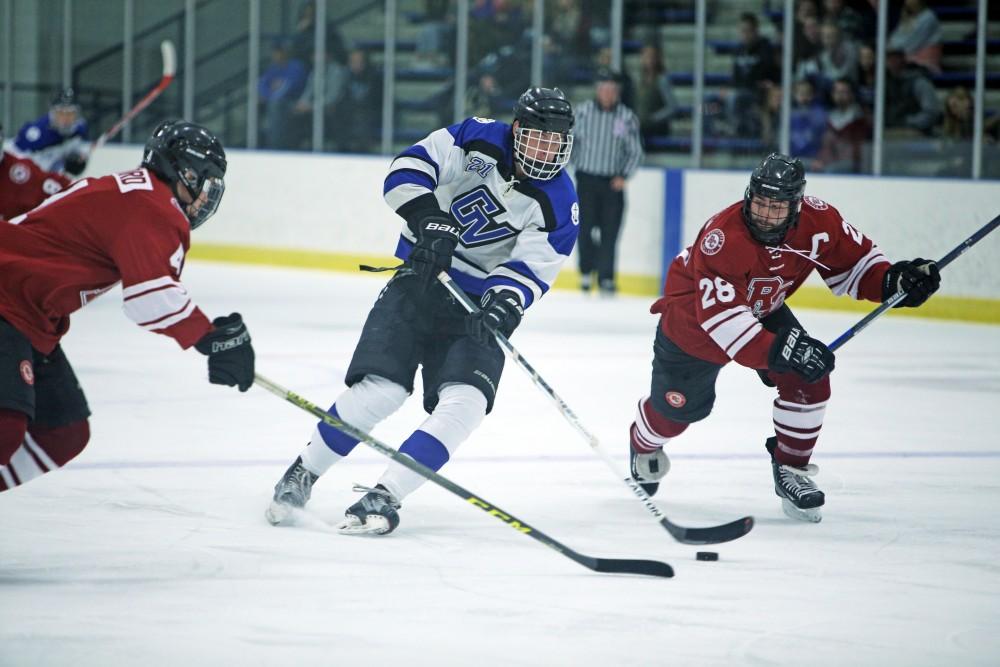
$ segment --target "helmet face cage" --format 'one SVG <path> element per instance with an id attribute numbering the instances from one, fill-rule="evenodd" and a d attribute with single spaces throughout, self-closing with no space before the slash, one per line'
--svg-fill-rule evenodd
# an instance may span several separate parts
<path id="1" fill-rule="evenodd" d="M 799 160 L 777 154 L 771 154 L 761 162 L 751 175 L 750 182 L 745 192 L 742 210 L 744 221 L 752 237 L 760 243 L 769 244 L 781 243 L 790 229 L 797 225 L 805 188 L 804 168 Z M 762 197 L 774 202 L 788 202 L 787 210 L 772 213 L 771 207 L 766 207 L 764 215 L 754 214 L 752 208 L 754 197 Z"/>
<path id="2" fill-rule="evenodd" d="M 49 117 L 52 124 L 56 130 L 65 135 L 71 133 L 81 114 L 81 109 L 73 90 L 68 88 L 60 92 L 52 101 L 49 108 Z M 67 114 L 72 114 L 72 116 L 67 118 Z"/>
<path id="3" fill-rule="evenodd" d="M 569 162 L 573 144 L 573 137 L 571 133 L 548 132 L 538 129 L 519 126 L 514 133 L 514 147 L 515 159 L 527 176 L 540 180 L 548 180 L 556 176 Z"/>
<path id="4" fill-rule="evenodd" d="M 184 186 L 193 201 L 183 207 L 193 230 L 207 221 L 217 210 L 225 190 L 224 179 L 227 164 L 224 151 L 219 140 L 203 127 L 182 121 L 170 121 L 159 124 L 147 144 L 143 164 L 170 184 L 175 195 L 180 200 L 179 184 Z"/>

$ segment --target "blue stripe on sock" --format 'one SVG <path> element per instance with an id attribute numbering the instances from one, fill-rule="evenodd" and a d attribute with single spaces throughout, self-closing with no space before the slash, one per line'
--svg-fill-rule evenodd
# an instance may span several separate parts
<path id="1" fill-rule="evenodd" d="M 318 428 L 322 438 L 326 445 L 333 451 L 341 456 L 347 456 L 355 447 L 360 440 L 354 438 L 323 422 L 319 422 Z M 335 404 L 330 407 L 328 412 L 339 419 L 340 418 Z"/>
<path id="2" fill-rule="evenodd" d="M 420 463 L 435 471 L 439 470 L 450 458 L 449 452 L 442 442 L 433 436 L 421 430 L 416 430 L 402 445 L 399 449 L 400 452 L 408 455 Z"/>

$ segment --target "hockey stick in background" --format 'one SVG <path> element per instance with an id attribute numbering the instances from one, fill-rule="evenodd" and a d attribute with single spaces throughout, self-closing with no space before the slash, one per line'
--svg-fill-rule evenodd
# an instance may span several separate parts
<path id="1" fill-rule="evenodd" d="M 907 292 L 897 292 L 893 297 L 884 302 L 835 340 L 828 346 L 831 351 L 836 350 L 864 329 L 875 319 L 906 297 Z M 1000 226 L 1000 216 L 997 216 L 978 230 L 943 257 L 937 263 L 939 270 L 944 268 L 993 231 L 996 227 Z"/>
<path id="2" fill-rule="evenodd" d="M 276 384 L 258 373 L 255 377 L 255 384 L 280 397 L 344 433 L 363 442 L 380 453 L 458 496 L 474 506 L 497 518 L 520 533 L 532 538 L 594 572 L 635 574 L 669 578 L 674 574 L 672 567 L 665 562 L 648 560 L 599 558 L 580 554 L 496 506 L 478 497 L 459 485 L 376 439 L 367 433 L 355 428 L 300 396 Z"/>
<path id="3" fill-rule="evenodd" d="M 579 419 L 566 403 L 501 333 L 494 332 L 498 344 L 507 351 L 513 361 L 526 372 L 538 388 L 549 397 L 563 416 L 584 438 L 590 446 L 604 461 L 608 466 L 633 492 L 640 499 L 647 510 L 678 542 L 695 545 L 716 544 L 734 540 L 747 534 L 753 528 L 754 520 L 750 515 L 723 525 L 700 528 L 686 527 L 671 522 L 653 502 L 651 498 L 629 474 L 622 475 L 620 468 L 602 446 L 596 437 L 585 428 Z M 445 272 L 440 272 L 437 278 L 469 313 L 475 312 L 477 308 L 468 297 Z"/>
<path id="4" fill-rule="evenodd" d="M 160 45 L 163 64 L 163 73 L 160 82 L 136 104 L 116 123 L 96 139 L 91 146 L 90 152 L 102 146 L 109 140 L 116 136 L 126 124 L 152 103 L 173 81 L 176 73 L 176 52 L 173 43 L 165 39 Z"/>

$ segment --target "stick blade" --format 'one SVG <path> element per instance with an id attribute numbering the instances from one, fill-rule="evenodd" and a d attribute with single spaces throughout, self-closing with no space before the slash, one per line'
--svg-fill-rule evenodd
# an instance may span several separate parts
<path id="1" fill-rule="evenodd" d="M 701 528 L 682 527 L 672 523 L 665 519 L 659 523 L 679 542 L 692 545 L 706 545 L 717 544 L 735 540 L 749 533 L 754 528 L 754 520 L 752 516 L 747 516 L 729 523 L 716 526 Z"/>
<path id="2" fill-rule="evenodd" d="M 638 559 L 617 559 L 595 558 L 591 568 L 595 571 L 605 573 L 632 574 L 644 575 L 665 578 L 670 578 L 674 576 L 674 569 L 666 562 Z"/>
<path id="3" fill-rule="evenodd" d="M 161 42 L 161 53 L 163 64 L 163 77 L 174 77 L 176 70 L 176 51 L 173 43 L 169 40 L 165 40 Z"/>

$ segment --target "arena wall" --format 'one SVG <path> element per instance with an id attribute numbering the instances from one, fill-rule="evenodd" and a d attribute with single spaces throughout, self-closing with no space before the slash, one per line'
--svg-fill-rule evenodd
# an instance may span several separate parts
<path id="1" fill-rule="evenodd" d="M 359 263 L 390 263 L 401 221 L 382 201 L 381 186 L 390 160 L 386 157 L 230 150 L 226 197 L 216 217 L 196 232 L 190 257 L 198 259 L 284 265 L 354 271 Z M 1000 212 L 1000 182 L 936 179 L 808 175 L 807 192 L 835 205 L 846 219 L 875 240 L 890 258 L 940 257 Z M 748 174 L 739 172 L 642 168 L 629 183 L 625 224 L 618 250 L 621 292 L 654 296 L 662 285 L 664 265 L 695 236 L 701 225 L 715 212 L 742 197 Z M 947 268 L 941 293 L 913 314 L 1000 323 L 1000 233 L 995 233 Z M 140 146 L 105 146 L 93 156 L 87 174 L 101 174 L 134 167 L 142 157 Z M 833 297 L 815 277 L 789 301 L 797 306 L 867 311 L 873 306 Z M 559 277 L 556 287 L 574 288 L 578 279 L 573 258 Z"/>

